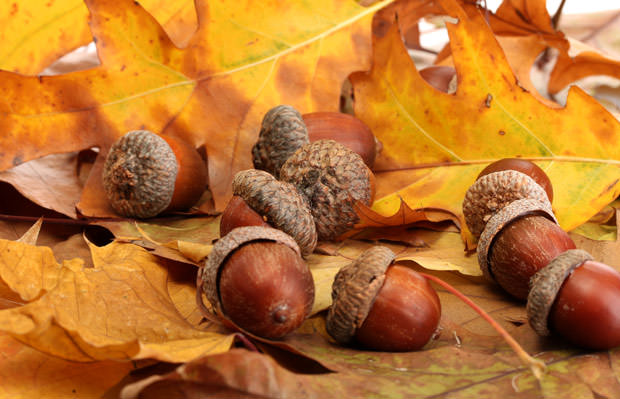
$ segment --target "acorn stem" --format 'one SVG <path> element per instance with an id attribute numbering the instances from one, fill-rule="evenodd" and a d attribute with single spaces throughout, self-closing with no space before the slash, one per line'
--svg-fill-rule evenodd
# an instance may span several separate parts
<path id="1" fill-rule="evenodd" d="M 544 362 L 529 355 L 513 337 L 487 313 L 466 296 L 454 287 L 437 277 L 424 273 L 419 273 L 424 277 L 438 284 L 454 295 L 469 306 L 491 325 L 503 338 L 523 363 L 530 368 L 535 377 L 539 380 L 541 379 L 543 373 L 546 372 L 546 366 Z"/>

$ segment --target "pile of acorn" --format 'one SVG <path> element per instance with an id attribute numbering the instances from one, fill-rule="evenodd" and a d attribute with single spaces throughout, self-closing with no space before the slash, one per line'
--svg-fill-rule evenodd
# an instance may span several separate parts
<path id="1" fill-rule="evenodd" d="M 608 349 L 620 345 L 620 273 L 606 265 L 595 261 L 586 251 L 578 250 L 569 235 L 559 227 L 551 207 L 553 196 L 551 182 L 543 170 L 533 163 L 522 159 L 511 158 L 498 161 L 490 165 L 481 172 L 476 181 L 467 191 L 463 205 L 463 211 L 468 228 L 478 240 L 477 254 L 480 267 L 486 277 L 497 283 L 507 292 L 519 300 L 527 300 L 527 311 L 529 323 L 538 334 L 545 336 L 555 333 L 579 346 L 594 349 Z"/>
<path id="2" fill-rule="evenodd" d="M 236 173 L 232 183 L 233 196 L 221 216 L 220 237 L 197 277 L 197 301 L 208 319 L 215 315 L 226 324 L 268 339 L 279 339 L 300 326 L 310 313 L 314 299 L 314 283 L 304 258 L 313 253 L 318 240 L 333 240 L 349 230 L 359 221 L 355 204 L 371 205 L 374 194 L 374 177 L 371 171 L 377 151 L 376 141 L 369 128 L 353 116 L 337 113 L 301 114 L 290 106 L 280 105 L 268 111 L 262 122 L 259 138 L 252 151 L 254 168 Z M 527 310 L 531 325 L 540 335 L 556 332 L 580 346 L 598 349 L 620 346 L 620 309 L 614 305 L 620 293 L 620 274 L 579 249 L 558 225 L 551 209 L 552 189 L 547 175 L 532 162 L 508 158 L 488 166 L 468 191 L 462 207 L 469 230 L 479 239 L 477 255 L 483 274 L 517 298 L 528 299 Z M 328 333 L 340 344 L 358 344 L 371 349 L 391 351 L 417 350 L 425 345 L 437 330 L 441 314 L 440 301 L 427 276 L 394 262 L 395 254 L 386 247 L 374 246 L 339 271 L 332 286 L 333 303 L 325 320 Z M 160 136 L 145 130 L 127 133 L 112 146 L 104 166 L 103 183 L 112 208 L 123 216 L 146 218 L 192 206 L 201 197 L 207 177 L 205 162 L 194 148 L 178 139 Z M 203 292 L 211 304 L 211 310 L 203 306 Z"/>

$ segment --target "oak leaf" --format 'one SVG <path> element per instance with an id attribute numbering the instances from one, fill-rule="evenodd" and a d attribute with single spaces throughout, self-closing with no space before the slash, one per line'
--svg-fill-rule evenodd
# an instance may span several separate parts
<path id="1" fill-rule="evenodd" d="M 233 337 L 216 329 L 204 330 L 189 321 L 196 321 L 191 308 L 177 309 L 175 300 L 185 304 L 189 297 L 194 308 L 195 273 L 184 283 L 175 285 L 171 295 L 168 284 L 172 273 L 168 268 L 175 265 L 163 264 L 145 250 L 134 245 L 113 243 L 101 248 L 91 246 L 94 268 L 84 268 L 81 260 L 65 261 L 61 264 L 56 263 L 50 250 L 16 242 L 0 240 L 2 244 L 0 269 L 3 282 L 25 300 L 26 304 L 0 311 L 0 330 L 9 333 L 19 340 L 43 352 L 69 360 L 79 361 L 136 359 L 151 358 L 173 362 L 187 361 L 202 353 L 215 353 L 226 351 L 232 343 Z M 11 271 L 19 272 L 20 278 L 12 278 Z"/>
<path id="2" fill-rule="evenodd" d="M 577 88 L 570 89 L 566 108 L 550 109 L 520 87 L 501 49 L 480 13 L 468 15 L 453 1 L 439 1 L 447 13 L 459 20 L 456 24 L 448 23 L 452 51 L 457 71 L 458 87 L 454 95 L 440 93 L 423 81 L 404 48 L 396 29 L 375 42 L 373 69 L 368 73 L 355 73 L 351 77 L 355 92 L 355 113 L 368 124 L 383 145 L 383 150 L 375 165 L 377 192 L 373 210 L 385 217 L 398 214 L 403 201 L 413 210 L 441 209 L 449 211 L 466 232 L 460 206 L 467 189 L 485 165 L 500 158 L 516 156 L 536 161 L 550 177 L 554 187 L 554 210 L 561 225 L 568 231 L 586 221 L 619 194 L 618 142 L 620 138 L 620 123 L 594 100 Z"/>
<path id="3" fill-rule="evenodd" d="M 85 187 L 78 208 L 84 216 L 114 216 L 102 192 L 101 165 L 109 147 L 114 140 L 129 130 L 146 129 L 183 138 L 197 147 L 205 145 L 209 166 L 209 186 L 217 209 L 221 210 L 231 194 L 230 180 L 235 172 L 250 167 L 250 149 L 256 139 L 263 114 L 274 105 L 287 102 L 303 112 L 337 110 L 341 83 L 350 71 L 367 68 L 369 64 L 371 19 L 373 13 L 390 0 L 365 8 L 352 1 L 324 0 L 310 4 L 292 3 L 285 7 L 278 3 L 267 5 L 249 1 L 231 7 L 225 2 L 196 1 L 199 26 L 184 48 L 177 48 L 154 18 L 134 1 L 87 0 L 91 29 L 102 65 L 88 70 L 55 76 L 31 77 L 2 72 L 0 111 L 3 116 L 0 128 L 12 134 L 1 137 L 0 171 L 50 153 L 69 152 L 94 147 L 102 149 Z"/>

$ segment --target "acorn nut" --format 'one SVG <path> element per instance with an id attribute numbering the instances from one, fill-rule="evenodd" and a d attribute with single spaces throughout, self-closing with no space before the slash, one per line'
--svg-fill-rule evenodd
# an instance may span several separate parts
<path id="1" fill-rule="evenodd" d="M 582 250 L 570 250 L 561 254 L 551 261 L 550 264 L 535 274 L 531 280 L 531 287 L 526 308 L 530 324 L 537 333 L 543 336 L 558 334 L 570 342 L 581 347 L 597 350 L 607 350 L 620 345 L 620 273 L 605 264 L 593 261 L 591 255 Z"/>
<path id="2" fill-rule="evenodd" d="M 265 223 L 286 233 L 293 237 L 300 247 L 303 256 L 308 256 L 313 252 L 317 242 L 317 235 L 314 220 L 310 209 L 305 199 L 292 184 L 277 180 L 267 172 L 253 169 L 237 172 L 233 179 L 232 186 L 234 196 L 230 207 L 228 206 L 223 212 L 220 223 L 220 235 L 226 235 L 232 228 L 247 225 L 261 225 Z M 243 209 L 237 202 L 236 197 L 241 198 L 251 210 Z M 237 212 L 241 208 L 245 212 Z"/>
<path id="3" fill-rule="evenodd" d="M 264 338 L 275 339 L 281 338 L 301 325 L 310 313 L 314 300 L 314 283 L 309 269 L 300 256 L 299 247 L 292 238 L 280 230 L 257 226 L 238 227 L 216 242 L 203 268 L 199 270 L 197 302 L 200 308 L 204 309 L 201 292 L 205 293 L 215 312 L 218 316 L 251 333 Z M 212 314 L 206 314 L 206 318 L 211 318 Z"/>
<path id="4" fill-rule="evenodd" d="M 485 175 L 476 180 L 467 190 L 463 204 L 463 212 L 467 226 L 475 237 L 479 237 L 489 219 L 505 206 L 516 200 L 523 199 L 530 199 L 540 201 L 545 207 L 552 208 L 547 195 L 542 187 L 526 174 L 513 170 L 505 170 Z"/>
<path id="5" fill-rule="evenodd" d="M 207 178 L 207 169 L 204 161 L 195 148 L 178 138 L 158 135 L 147 130 L 139 130 L 129 132 L 117 140 L 111 147 L 105 161 L 102 178 L 105 192 L 112 209 L 120 215 L 128 217 L 145 218 L 153 217 L 161 213 L 188 209 L 198 201 L 205 190 Z"/>
<path id="6" fill-rule="evenodd" d="M 309 143 L 308 132 L 305 124 L 300 113 L 294 107 L 287 105 L 278 105 L 267 112 L 264 116 L 262 122 L 258 140 L 252 148 L 252 152 L 254 168 L 266 171 L 278 178 L 282 164 L 299 148 L 305 144 Z"/>
<path id="7" fill-rule="evenodd" d="M 320 140 L 333 140 L 341 144 L 360 155 L 365 164 L 371 169 L 374 165 L 375 160 L 377 153 L 377 146 L 375 138 L 369 127 L 359 119 L 352 115 L 336 112 L 315 112 L 302 115 L 304 121 L 308 132 L 308 136 L 311 143 Z"/>
<path id="8" fill-rule="evenodd" d="M 441 314 L 441 306 L 436 292 L 424 277 L 407 267 L 393 264 L 394 254 L 389 248 L 376 246 L 365 251 L 354 261 L 340 270 L 336 276 L 332 288 L 333 303 L 328 312 L 326 323 L 327 332 L 340 344 L 358 344 L 369 349 L 387 351 L 408 351 L 420 349 L 428 342 L 437 329 Z"/>
<path id="9" fill-rule="evenodd" d="M 374 177 L 359 155 L 343 145 L 331 140 L 321 140 L 302 146 L 284 163 L 280 172 L 281 180 L 292 183 L 307 199 L 315 221 L 319 240 L 331 240 L 351 229 L 360 220 L 355 208 L 357 201 L 367 206 L 371 204 L 374 194 Z"/>
<path id="10" fill-rule="evenodd" d="M 505 170 L 514 170 L 525 174 L 530 177 L 545 190 L 550 203 L 553 199 L 553 189 L 552 184 L 547 174 L 537 165 L 531 161 L 519 158 L 503 158 L 488 165 L 479 173 L 478 178 L 494 172 L 499 172 Z"/>
<path id="11" fill-rule="evenodd" d="M 558 224 L 549 205 L 535 200 L 527 199 L 513 201 L 491 217 L 481 235 L 478 243 L 477 254 L 480 267 L 486 277 L 498 283 L 503 289 L 516 298 L 526 300 L 529 290 L 529 283 L 531 276 L 544 267 L 559 254 L 567 250 L 575 248 L 575 244 L 569 236 Z"/>

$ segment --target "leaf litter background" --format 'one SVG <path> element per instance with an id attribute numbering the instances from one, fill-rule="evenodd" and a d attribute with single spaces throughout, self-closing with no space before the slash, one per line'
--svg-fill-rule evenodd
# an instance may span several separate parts
<path id="1" fill-rule="evenodd" d="M 551 26 L 545 9 L 536 1 L 506 1 L 495 14 L 486 13 L 495 38 L 471 3 L 413 1 L 375 4 L 368 9 L 351 2 L 322 2 L 297 10 L 274 2 L 261 4 L 259 19 L 251 2 L 231 5 L 215 2 L 119 2 L 94 1 L 8 2 L 3 7 L 3 93 L 2 212 L 0 262 L 0 378 L 3 397 L 138 397 L 199 396 L 228 393 L 238 397 L 317 397 L 333 391 L 334 395 L 390 397 L 620 397 L 617 350 L 588 354 L 556 340 L 538 339 L 525 322 L 524 307 L 481 279 L 474 257 L 464 251 L 463 238 L 470 248 L 474 244 L 466 231 L 459 232 L 461 195 L 488 161 L 516 154 L 539 161 L 552 178 L 557 197 L 553 205 L 565 229 L 578 228 L 573 235 L 578 245 L 614 267 L 620 267 L 614 226 L 618 176 L 617 159 L 618 122 L 597 102 L 576 87 L 569 90 L 565 109 L 545 96 L 585 76 L 601 74 L 618 76 L 617 61 L 592 52 L 570 59 L 585 44 L 572 42 Z M 262 353 L 247 349 L 238 335 L 202 321 L 194 303 L 196 265 L 201 264 L 218 232 L 217 217 L 207 215 L 222 208 L 227 198 L 229 178 L 235 171 L 249 166 L 249 153 L 262 113 L 275 103 L 289 102 L 304 112 L 338 109 L 341 82 L 351 73 L 355 113 L 370 125 L 384 146 L 376 168 L 379 196 L 371 209 L 359 209 L 364 218 L 356 238 L 323 244 L 308 260 L 318 287 L 314 315 L 300 330 L 279 344 L 254 339 Z M 378 240 L 394 248 L 399 258 L 414 268 L 428 268 L 463 291 L 506 326 L 529 351 L 548 362 L 549 372 L 538 382 L 489 327 L 461 303 L 439 289 L 443 310 L 440 334 L 422 352 L 398 354 L 370 352 L 335 346 L 325 333 L 322 310 L 330 305 L 329 290 L 335 271 Z M 127 130 L 141 127 L 182 136 L 205 148 L 210 166 L 209 194 L 192 214 L 141 222 L 115 219 L 86 219 L 82 216 L 113 217 L 100 195 L 99 167 L 109 143 Z M 455 95 L 440 94 L 422 81 L 410 56 L 420 55 L 417 21 L 434 13 L 459 18 L 459 25 L 447 24 L 452 44 L 439 53 L 438 62 L 456 66 L 459 84 Z M 95 37 L 100 63 L 87 58 L 80 66 L 51 62 Z M 558 59 L 540 85 L 528 72 L 547 45 Z M 613 87 L 594 84 L 585 86 L 591 94 L 613 93 Z M 41 232 L 31 225 L 40 216 L 46 216 Z M 397 11 L 400 31 L 390 25 Z M 374 40 L 371 34 L 371 17 L 376 15 Z M 599 99 L 613 111 L 609 100 Z"/>

